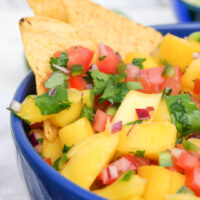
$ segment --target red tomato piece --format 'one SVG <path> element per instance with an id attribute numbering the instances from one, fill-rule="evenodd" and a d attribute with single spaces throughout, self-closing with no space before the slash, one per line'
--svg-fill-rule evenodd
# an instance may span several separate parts
<path id="1" fill-rule="evenodd" d="M 162 90 L 167 87 L 172 89 L 172 91 L 171 95 L 177 95 L 181 89 L 180 79 L 181 79 L 182 74 L 179 67 L 175 67 L 175 74 L 174 76 L 170 78 L 166 78 L 166 79 L 162 86 Z"/>
<path id="2" fill-rule="evenodd" d="M 120 57 L 117 53 L 115 53 L 113 49 L 106 45 L 104 45 L 105 49 L 107 53 L 107 56 L 104 58 L 101 59 L 103 60 L 97 59 L 97 63 L 96 63 L 98 67 L 99 71 L 102 71 L 100 72 L 111 74 L 116 72 L 116 70 L 120 63 L 121 62 Z M 101 58 L 103 56 L 101 51 L 99 49 L 99 58 Z"/>
<path id="3" fill-rule="evenodd" d="M 196 195 L 200 196 L 200 167 L 196 167 L 192 169 L 188 171 L 187 170 L 186 177 L 186 186 L 193 190 L 196 194 Z"/>
<path id="4" fill-rule="evenodd" d="M 71 88 L 74 88 L 78 90 L 84 90 L 86 88 L 86 84 L 87 84 L 85 80 L 80 76 L 73 76 L 69 78 L 69 84 Z"/>
<path id="5" fill-rule="evenodd" d="M 134 81 L 138 81 L 137 78 L 139 75 L 140 71 L 139 67 L 136 66 L 131 64 L 127 64 L 127 67 L 125 71 L 127 73 L 127 77 L 125 81 L 125 82 Z"/>
<path id="6" fill-rule="evenodd" d="M 52 163 L 50 158 L 44 158 L 45 161 L 51 166 L 52 166 Z"/>
<path id="7" fill-rule="evenodd" d="M 195 82 L 194 88 L 194 92 L 195 94 L 200 95 L 200 79 L 196 79 Z"/>
<path id="8" fill-rule="evenodd" d="M 90 66 L 90 64 L 93 58 L 94 52 L 91 50 L 87 48 L 80 46 L 74 46 L 76 47 L 72 47 L 63 51 L 67 53 L 69 59 L 67 65 L 70 68 L 71 65 L 75 65 L 80 64 L 84 67 L 84 71 L 85 73 Z M 57 51 L 53 56 L 54 58 L 62 56 L 61 55 L 62 51 Z"/>
<path id="9" fill-rule="evenodd" d="M 127 154 L 112 163 L 103 168 L 101 172 L 97 178 L 97 180 L 101 181 L 104 185 L 108 185 L 112 183 L 118 179 L 121 175 L 122 174 L 129 170 L 137 171 L 138 166 L 147 165 L 151 164 L 151 160 L 144 158 L 139 157 L 128 154 Z M 112 171 L 110 170 L 114 170 L 114 174 L 115 176 L 112 175 Z"/>
<path id="10" fill-rule="evenodd" d="M 105 100 L 101 103 L 98 102 L 98 101 L 100 97 L 100 95 L 96 95 L 94 98 L 94 108 L 95 110 L 99 109 L 105 112 L 107 111 L 108 107 L 112 105 L 108 100 Z"/>
<path id="11" fill-rule="evenodd" d="M 107 114 L 101 110 L 99 109 L 97 109 L 94 119 L 94 122 L 93 127 L 95 131 L 100 132 L 104 131 L 105 129 L 106 124 L 108 116 L 108 114 Z"/>
<path id="12" fill-rule="evenodd" d="M 185 170 L 185 171 L 190 170 L 196 167 L 200 166 L 200 163 L 197 157 L 193 155 L 192 156 L 189 152 L 185 151 L 181 153 L 179 157 L 175 160 L 175 164 L 179 167 Z"/>

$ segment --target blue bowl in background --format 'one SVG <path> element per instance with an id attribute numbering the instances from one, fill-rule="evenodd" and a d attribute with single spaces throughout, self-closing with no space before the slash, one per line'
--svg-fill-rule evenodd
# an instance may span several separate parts
<path id="1" fill-rule="evenodd" d="M 200 21 L 200 6 L 196 6 L 192 4 L 185 2 L 181 0 L 171 0 L 172 4 L 172 6 L 174 10 L 176 16 L 180 23 L 181 22 L 187 22 L 196 21 Z"/>
<path id="2" fill-rule="evenodd" d="M 102 200 L 104 199 L 86 190 L 81 188 L 68 180 L 62 176 L 45 162 L 36 152 L 30 143 L 26 135 L 26 128 L 23 124 L 21 120 L 12 114 L 11 115 L 11 121 L 12 135 L 16 146 L 18 166 L 20 170 L 21 175 L 24 181 L 31 199 L 36 200 Z M 200 23 L 192 23 L 188 24 L 179 24 L 167 25 L 153 26 L 164 35 L 169 32 L 178 36 L 183 37 L 188 35 L 193 32 L 200 30 Z M 28 74 L 19 86 L 15 94 L 13 99 L 22 102 L 27 95 L 35 93 L 35 82 L 33 73 L 29 72 Z M 81 174 L 81 167 L 80 172 Z"/>

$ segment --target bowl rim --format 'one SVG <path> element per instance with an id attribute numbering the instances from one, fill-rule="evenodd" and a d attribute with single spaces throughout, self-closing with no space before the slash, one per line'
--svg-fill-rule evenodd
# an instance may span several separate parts
<path id="1" fill-rule="evenodd" d="M 75 195 L 77 198 L 98 200 L 103 200 L 105 199 L 101 197 L 83 188 L 82 188 L 69 180 L 63 176 L 45 162 L 41 157 L 35 150 L 29 141 L 26 135 L 23 125 L 22 121 L 16 116 L 12 113 L 10 115 L 12 134 L 13 139 L 17 148 L 28 163 L 35 173 L 41 177 L 45 175 L 45 179 L 55 184 L 62 189 L 66 189 L 70 190 L 71 194 Z M 31 83 L 34 77 L 34 75 L 32 71 L 30 71 L 23 80 L 18 87 L 14 95 L 13 99 L 17 101 L 22 102 L 25 96 L 24 94 L 27 90 Z"/>

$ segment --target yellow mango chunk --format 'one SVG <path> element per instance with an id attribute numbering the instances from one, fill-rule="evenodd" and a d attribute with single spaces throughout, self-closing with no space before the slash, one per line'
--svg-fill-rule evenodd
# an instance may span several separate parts
<path id="1" fill-rule="evenodd" d="M 124 62 L 125 64 L 132 63 L 133 59 L 136 58 L 143 58 L 147 59 L 143 62 L 144 69 L 155 67 L 158 67 L 159 65 L 160 64 L 156 63 L 152 57 L 144 53 L 137 52 L 133 53 L 135 52 L 131 53 L 128 53 L 125 57 Z"/>
<path id="2" fill-rule="evenodd" d="M 98 175 L 104 166 L 110 161 L 114 154 L 116 150 L 116 148 L 118 141 L 118 134 L 110 135 L 106 135 L 102 133 L 100 134 L 93 135 L 85 139 L 73 146 L 67 154 L 67 157 L 71 159 L 68 162 L 60 172 L 63 176 L 82 187 L 86 189 L 89 189 L 91 185 Z"/>
<path id="3" fill-rule="evenodd" d="M 170 34 L 167 34 L 163 39 L 160 45 L 159 52 L 159 59 L 168 61 L 170 63 L 175 66 L 179 66 L 182 72 L 184 72 L 193 59 L 193 53 L 198 52 L 198 48 L 185 39 L 180 38 Z"/>
<path id="4" fill-rule="evenodd" d="M 128 93 L 125 97 L 117 111 L 114 117 L 113 122 L 122 121 L 123 125 L 124 124 L 131 122 L 132 122 L 138 119 L 135 109 L 138 108 L 142 108 L 153 107 L 155 111 L 161 99 L 161 94 L 146 94 L 139 92 L 130 90 Z"/>
<path id="5" fill-rule="evenodd" d="M 173 172 L 163 167 L 150 165 L 152 166 L 142 166 L 138 168 L 138 175 L 143 178 L 147 180 L 144 193 L 144 200 L 165 200 L 166 195 L 176 188 L 180 187 L 184 185 L 184 180 L 185 180 L 183 175 L 177 173 L 177 172 Z M 178 182 L 176 187 L 175 187 L 175 183 L 173 183 L 174 185 L 172 188 L 171 185 L 173 180 L 174 182 L 174 177 L 181 180 L 177 181 Z M 178 191 L 173 191 L 174 193 Z"/>
<path id="6" fill-rule="evenodd" d="M 197 60 L 193 60 L 181 78 L 181 88 L 186 91 L 190 91 L 193 92 L 194 84 L 193 80 L 197 79 L 198 78 L 199 80 L 200 76 L 200 59 L 195 59 Z"/>
<path id="7" fill-rule="evenodd" d="M 66 126 L 59 130 L 59 134 L 62 144 L 64 144 L 68 146 L 70 146 L 77 143 L 78 142 L 88 137 L 94 133 L 92 126 L 90 122 L 87 118 L 82 118 Z"/>
<path id="8" fill-rule="evenodd" d="M 189 194 L 169 194 L 171 195 L 167 195 L 165 199 L 166 200 L 200 200 L 200 198 L 197 197 Z"/>
<path id="9" fill-rule="evenodd" d="M 123 199 L 124 200 L 145 200 L 141 197 L 137 197 L 133 196 L 134 197 L 131 197 Z"/>
<path id="10" fill-rule="evenodd" d="M 82 103 L 87 105 L 89 107 L 93 107 L 94 102 L 91 100 L 91 93 L 90 95 L 91 90 L 85 90 L 81 91 L 81 92 L 83 96 L 82 97 Z"/>
<path id="11" fill-rule="evenodd" d="M 62 153 L 63 145 L 62 145 L 59 137 L 58 137 L 52 142 L 51 142 L 44 138 L 43 140 L 42 147 L 42 154 L 44 158 L 51 158 L 52 163 L 58 158 L 62 155 Z"/>
<path id="12" fill-rule="evenodd" d="M 188 141 L 192 143 L 198 147 L 200 148 L 200 139 L 196 138 L 189 138 Z"/>
<path id="13" fill-rule="evenodd" d="M 154 112 L 153 117 L 153 122 L 161 122 L 165 121 L 167 122 L 171 122 L 171 120 L 168 109 L 166 101 L 166 99 L 162 99 L 164 100 L 161 100 L 156 111 Z"/>
<path id="14" fill-rule="evenodd" d="M 143 195 L 146 182 L 146 181 L 147 180 L 143 179 L 137 175 L 132 175 L 132 177 L 128 180 L 124 180 L 120 179 L 123 178 L 123 174 L 117 181 L 110 185 L 102 189 L 97 190 L 93 191 L 94 193 L 107 199 L 114 200 L 123 200 L 130 197 L 140 197 Z"/>
<path id="15" fill-rule="evenodd" d="M 128 135 L 126 134 L 121 134 L 119 139 L 119 143 L 117 149 L 118 151 L 122 153 L 135 152 L 139 150 L 145 150 L 145 157 L 147 157 L 151 159 L 157 160 L 160 152 L 170 149 L 174 148 L 175 146 L 176 137 L 177 133 L 175 126 L 173 124 L 166 122 L 154 122 L 152 123 L 148 123 L 138 124 L 136 125 L 130 130 Z"/>
<path id="16" fill-rule="evenodd" d="M 82 106 L 81 97 L 81 92 L 75 89 L 72 88 L 67 90 L 68 92 L 68 98 L 71 103 L 70 107 L 62 111 L 57 114 L 56 114 L 50 119 L 53 124 L 58 127 L 63 127 L 74 121 L 78 119 L 81 113 Z"/>
<path id="17" fill-rule="evenodd" d="M 32 124 L 36 123 L 37 122 L 41 122 L 52 117 L 54 115 L 41 115 L 41 113 L 39 109 L 35 104 L 35 101 L 36 95 L 30 95 L 25 98 L 26 99 L 22 102 L 21 106 L 20 111 L 17 112 L 17 115 L 23 119 L 26 120 Z"/>

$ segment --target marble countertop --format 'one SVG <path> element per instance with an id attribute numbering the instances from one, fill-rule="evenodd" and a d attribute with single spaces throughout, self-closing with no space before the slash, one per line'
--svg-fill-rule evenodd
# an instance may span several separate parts
<path id="1" fill-rule="evenodd" d="M 26 3 L 21 2 L 26 0 L 17 1 L 1 0 L 0 4 L 0 67 L 1 71 L 0 76 L 0 120 L 1 124 L 0 129 L 0 200 L 27 200 L 28 198 L 20 179 L 19 173 L 17 168 L 15 150 L 10 131 L 10 124 L 9 120 L 10 114 L 6 109 L 9 105 L 10 102 L 19 83 L 27 73 L 25 65 L 23 49 L 18 28 L 18 22 L 21 17 L 33 15 Z M 141 1 L 136 1 L 138 6 L 128 7 L 127 4 L 115 4 L 112 8 L 116 9 L 120 8 L 123 13 L 136 21 L 146 25 L 169 23 L 175 23 L 176 21 L 175 17 L 169 5 L 164 0 L 160 1 L 154 1 L 151 6 L 142 6 Z M 2 3 L 6 1 L 8 2 L 15 2 L 15 5 L 9 6 Z M 108 4 L 106 0 L 102 1 L 107 7 L 111 7 L 114 4 Z M 143 4 L 145 4 L 146 0 L 143 0 Z M 101 0 L 94 0 L 98 2 Z"/>

